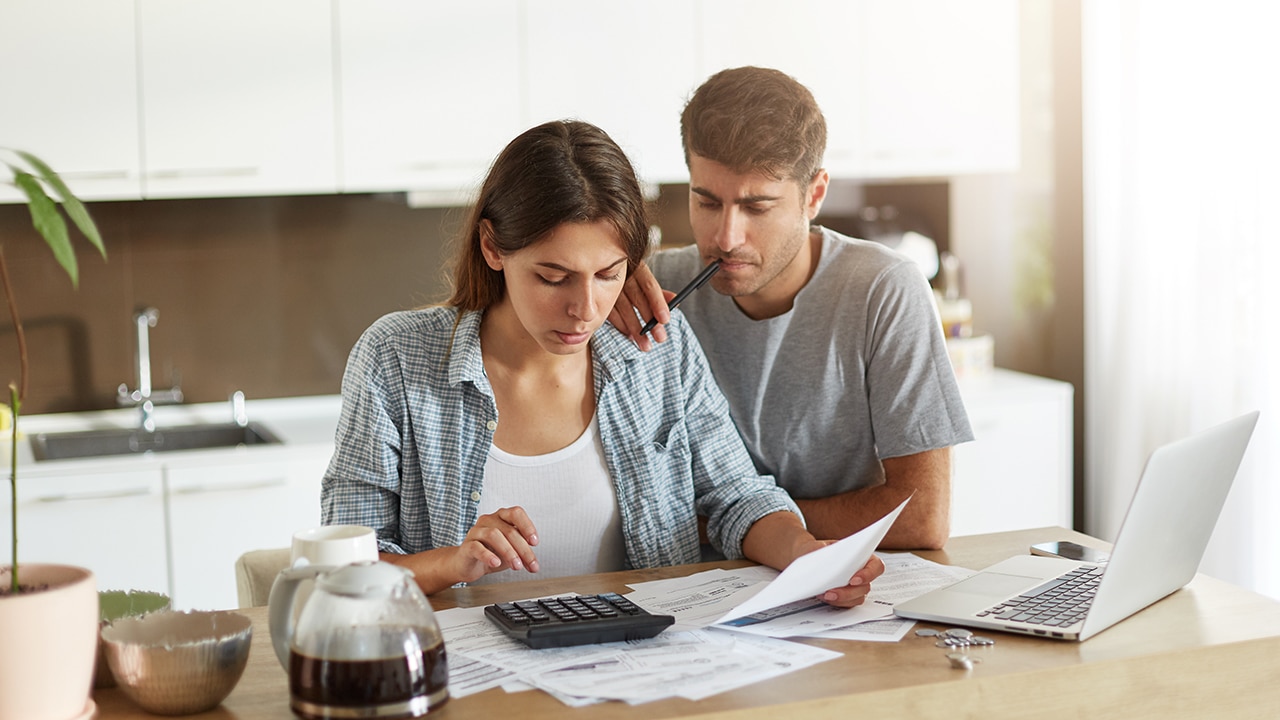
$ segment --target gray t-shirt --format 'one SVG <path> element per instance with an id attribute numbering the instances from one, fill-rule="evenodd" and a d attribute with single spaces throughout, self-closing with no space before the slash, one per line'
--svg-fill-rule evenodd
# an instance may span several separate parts
<path id="1" fill-rule="evenodd" d="M 716 379 L 729 402 L 731 414 L 760 473 L 774 475 L 778 484 L 800 499 L 824 497 L 883 483 L 880 459 L 909 455 L 974 439 L 948 356 L 932 292 L 917 265 L 881 244 L 846 237 L 817 226 L 823 237 L 822 255 L 813 277 L 797 296 L 793 308 L 782 316 L 756 321 L 744 315 L 733 300 L 707 286 L 689 296 L 680 306 L 700 341 Z M 701 270 L 702 262 L 694 245 L 660 252 L 648 261 L 663 288 L 678 291 Z"/>

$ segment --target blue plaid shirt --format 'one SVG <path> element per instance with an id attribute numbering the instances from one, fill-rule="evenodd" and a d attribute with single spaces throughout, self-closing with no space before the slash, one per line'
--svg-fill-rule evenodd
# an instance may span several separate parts
<path id="1" fill-rule="evenodd" d="M 477 519 L 486 459 L 500 417 L 483 367 L 479 337 L 481 313 L 436 307 L 386 315 L 366 330 L 351 352 L 342 386 L 343 406 L 336 434 L 336 450 L 322 483 L 322 519 L 325 524 L 356 523 L 376 529 L 383 552 L 411 553 L 460 544 Z M 629 568 L 642 568 L 697 562 L 700 558 L 697 514 L 706 515 L 711 543 L 729 558 L 742 558 L 741 542 L 754 522 L 775 511 L 800 512 L 771 476 L 758 476 L 695 338 L 679 312 L 667 328 L 671 340 L 644 354 L 606 323 L 591 341 L 598 419 L 606 463 L 616 488 Z"/>

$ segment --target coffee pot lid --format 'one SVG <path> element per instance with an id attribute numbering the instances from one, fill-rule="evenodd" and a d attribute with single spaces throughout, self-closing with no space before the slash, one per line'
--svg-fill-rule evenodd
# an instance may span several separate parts
<path id="1" fill-rule="evenodd" d="M 357 597 L 383 595 L 405 583 L 406 579 L 412 577 L 412 573 L 406 569 L 382 561 L 362 561 L 333 569 L 323 573 L 316 580 L 317 587 L 331 593 Z"/>

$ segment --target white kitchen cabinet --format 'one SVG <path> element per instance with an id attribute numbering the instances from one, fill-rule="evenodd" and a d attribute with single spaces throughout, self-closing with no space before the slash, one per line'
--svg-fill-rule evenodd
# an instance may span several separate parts
<path id="1" fill-rule="evenodd" d="M 307 0 L 138 0 L 138 31 L 143 149 L 145 161 L 144 194 L 147 198 L 322 193 L 337 191 L 333 69 L 332 11 L 329 3 Z"/>
<path id="2" fill-rule="evenodd" d="M 262 462 L 224 462 L 185 467 L 167 465 L 164 472 L 168 503 L 169 534 L 175 609 L 221 609 L 237 607 L 234 565 L 239 556 L 248 550 L 287 547 L 294 531 L 320 524 L 320 483 L 329 457 L 318 452 L 313 456 Z"/>
<path id="3" fill-rule="evenodd" d="M 835 178 L 886 178 L 1012 171 L 1019 161 L 1017 0 L 798 0 L 783 9 L 760 0 L 675 0 L 603 5 L 585 0 L 498 0 L 482 4 L 371 0 L 7 0 L 0 9 L 0 27 L 15 28 L 0 47 L 0 96 L 16 99 L 0 117 L 0 143 L 41 153 L 85 198 L 153 198 L 419 190 L 447 205 L 465 201 L 505 142 L 536 122 L 573 115 L 603 127 L 624 147 L 647 182 L 685 181 L 678 116 L 689 93 L 709 75 L 723 68 L 751 64 L 773 66 L 796 77 L 813 91 L 829 122 L 826 165 Z M 0 202 L 16 200 L 16 190 L 4 188 Z"/>
<path id="4" fill-rule="evenodd" d="M 502 0 L 480 4 L 421 2 L 417 0 L 337 0 L 339 111 L 342 140 L 342 190 L 351 192 L 436 188 L 455 200 L 477 185 L 495 156 L 509 140 L 526 128 L 519 13 L 516 0 Z"/>
<path id="5" fill-rule="evenodd" d="M 36 462 L 27 442 L 19 444 L 20 557 L 23 561 L 71 563 L 89 568 L 98 576 L 100 589 L 156 589 L 171 595 L 175 608 L 234 608 L 237 603 L 234 562 L 246 550 L 287 547 L 294 531 L 320 524 L 319 500 L 323 474 L 333 453 L 333 436 L 341 404 L 339 396 L 252 400 L 246 403 L 248 416 L 272 430 L 283 442 L 272 445 Z M 21 424 L 26 435 L 136 426 L 136 409 L 112 410 L 24 417 Z M 160 427 L 225 422 L 228 407 L 223 403 L 158 406 L 155 416 Z M 8 492 L 0 493 L 0 528 L 7 539 L 10 532 Z M 0 565 L 9 563 L 5 550 Z"/>
<path id="6" fill-rule="evenodd" d="M 863 51 L 862 76 L 854 85 L 862 95 L 863 151 L 859 165 L 863 175 L 878 177 L 928 176 L 1016 171 L 1019 160 L 1019 36 L 1017 0 L 861 0 L 864 16 L 851 40 Z"/>
<path id="7" fill-rule="evenodd" d="M 860 2 L 849 0 L 799 0 L 784 7 L 762 0 L 700 0 L 698 69 L 702 80 L 723 69 L 752 65 L 777 69 L 795 78 L 812 92 L 828 124 L 826 167 L 835 177 L 854 177 L 861 174 L 861 115 L 864 99 L 858 87 L 865 55 L 851 37 L 862 21 Z"/>
<path id="8" fill-rule="evenodd" d="M 593 0 L 547 0 L 530 3 L 527 21 L 529 125 L 562 118 L 579 118 L 603 128 L 627 153 L 643 182 L 687 182 L 679 125 L 681 111 L 689 94 L 704 79 L 695 66 L 697 8 L 684 0 L 652 0 L 642 3 L 609 4 L 607 13 Z"/>
<path id="9" fill-rule="evenodd" d="M 777 68 L 797 79 L 812 91 L 828 122 L 827 168 L 835 178 L 883 178 L 1014 171 L 1018 163 L 1018 31 L 1016 0 L 977 0 L 959 3 L 946 0 L 801 0 L 788 4 L 784 13 L 763 0 L 701 0 L 699 64 L 705 76 L 724 68 L 753 65 Z"/>
<path id="10" fill-rule="evenodd" d="M 62 477 L 25 477 L 19 473 L 18 492 L 19 562 L 70 564 L 87 568 L 95 573 L 98 589 L 135 589 L 169 593 L 165 535 L 164 498 L 159 470 L 132 470 L 116 472 L 71 472 Z M 12 527 L 10 498 L 7 489 L 0 501 L 0 530 L 4 538 L 0 564 L 10 563 L 9 542 Z"/>
<path id="11" fill-rule="evenodd" d="M 50 164 L 82 200 L 141 198 L 141 159 L 139 151 L 138 104 L 134 0 L 6 0 L 0 7 L 0 27 L 5 29 L 0 48 L 0 98 L 4 98 L 4 110 L 0 114 L 0 146 L 29 151 Z M 22 197 L 17 189 L 0 184 L 0 202 L 13 202 Z"/>
<path id="12" fill-rule="evenodd" d="M 962 379 L 960 389 L 976 440 L 954 447 L 953 460 L 951 535 L 956 536 L 1049 526 L 1071 527 L 1073 522 L 1073 389 L 1068 383 L 996 368 L 990 375 Z"/>

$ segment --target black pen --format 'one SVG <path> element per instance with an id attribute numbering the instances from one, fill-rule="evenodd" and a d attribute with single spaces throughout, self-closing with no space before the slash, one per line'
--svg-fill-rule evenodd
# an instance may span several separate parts
<path id="1" fill-rule="evenodd" d="M 673 310 L 691 293 L 702 285 L 720 269 L 720 260 L 717 259 L 708 264 L 694 279 L 674 296 L 668 303 L 668 309 Z M 657 323 L 656 315 L 642 327 L 641 335 L 648 333 Z"/>

